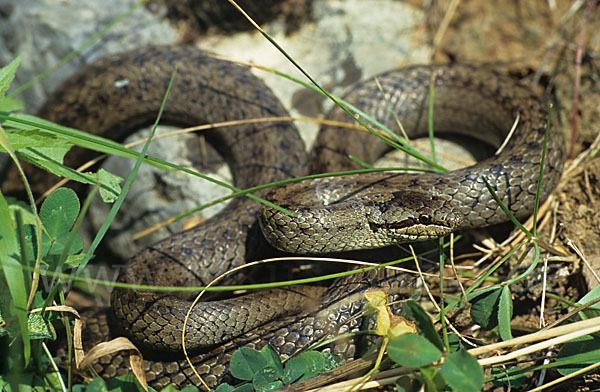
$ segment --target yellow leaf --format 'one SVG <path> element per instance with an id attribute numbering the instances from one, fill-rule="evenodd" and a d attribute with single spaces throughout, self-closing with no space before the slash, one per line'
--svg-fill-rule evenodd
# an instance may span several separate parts
<path id="1" fill-rule="evenodd" d="M 391 327 L 389 333 L 390 338 L 396 337 L 408 333 L 412 333 L 417 334 L 418 332 L 415 323 L 402 317 L 391 314 Z"/>
<path id="2" fill-rule="evenodd" d="M 387 336 L 391 325 L 390 315 L 386 306 L 387 304 L 387 294 L 384 290 L 380 289 L 370 289 L 365 292 L 365 299 L 368 301 L 369 305 L 375 309 L 377 313 L 377 323 L 376 334 L 380 336 Z"/>
<path id="3" fill-rule="evenodd" d="M 370 289 L 365 292 L 365 299 L 368 301 L 369 305 L 376 309 L 381 307 L 385 307 L 387 303 L 387 294 L 384 290 L 380 289 Z"/>

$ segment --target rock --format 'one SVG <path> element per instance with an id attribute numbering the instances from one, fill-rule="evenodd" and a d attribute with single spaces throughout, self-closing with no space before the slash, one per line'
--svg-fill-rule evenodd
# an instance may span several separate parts
<path id="1" fill-rule="evenodd" d="M 37 0 L 10 1 L 2 0 L 0 4 L 0 64 L 8 64 L 16 55 L 21 56 L 21 64 L 12 86 L 21 86 L 36 76 L 57 65 L 62 58 L 85 43 L 89 39 L 104 28 L 115 19 L 124 14 L 139 2 L 135 0 L 107 0 L 100 2 L 91 0 L 77 1 Z M 40 107 L 49 93 L 57 87 L 59 83 L 83 65 L 108 54 L 119 52 L 150 44 L 170 44 L 175 42 L 177 35 L 174 29 L 158 15 L 151 13 L 143 7 L 137 7 L 125 20 L 117 24 L 91 46 L 74 56 L 72 60 L 59 67 L 46 78 L 34 84 L 18 98 L 25 101 L 28 112 L 33 113 Z"/>
<path id="2" fill-rule="evenodd" d="M 131 256 L 133 251 L 149 245 L 183 229 L 189 218 L 173 223 L 137 240 L 131 238 L 136 234 L 183 212 L 194 208 L 230 193 L 228 190 L 202 179 L 177 171 L 166 171 L 151 165 L 143 164 L 140 169 L 128 194 L 125 204 L 113 222 L 105 240 L 110 246 L 111 251 L 125 259 Z M 197 170 L 223 182 L 232 183 L 232 177 L 228 167 L 213 148 L 207 143 L 198 142 L 199 137 L 195 134 L 187 134 L 152 141 L 148 153 L 164 160 L 180 166 Z M 105 170 L 127 177 L 136 162 L 130 159 L 115 157 L 110 157 L 103 166 Z M 94 228 L 100 228 L 112 206 L 97 199 L 90 208 L 90 217 Z M 125 144 L 147 138 L 150 130 L 145 128 L 126 139 Z M 222 209 L 226 203 L 221 203 L 201 211 L 202 217 L 210 217 Z M 156 135 L 177 129 L 173 127 L 158 126 Z M 133 149 L 140 151 L 143 143 Z"/>

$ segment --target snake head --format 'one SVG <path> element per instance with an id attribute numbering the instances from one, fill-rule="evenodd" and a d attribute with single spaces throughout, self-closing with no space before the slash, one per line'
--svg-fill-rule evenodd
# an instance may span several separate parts
<path id="1" fill-rule="evenodd" d="M 366 212 L 366 218 L 368 225 L 374 236 L 390 244 L 434 239 L 442 237 L 458 230 L 464 219 L 463 214 L 453 208 L 449 199 L 443 195 L 437 196 L 424 191 L 396 191 L 385 197 L 380 197 L 373 201 Z"/>
<path id="2" fill-rule="evenodd" d="M 300 197 L 306 204 L 280 204 L 298 215 L 293 217 L 267 206 L 263 206 L 260 222 L 263 233 L 271 244 L 282 251 L 300 254 L 326 253 L 385 247 L 403 242 L 427 240 L 441 237 L 460 229 L 464 216 L 452 206 L 452 197 L 447 195 L 435 195 L 425 190 L 414 190 L 392 191 L 385 181 L 386 177 L 381 181 L 368 181 L 369 187 L 363 186 L 363 182 L 339 177 L 328 183 L 335 185 L 325 198 L 315 197 L 313 187 L 305 189 L 300 182 L 292 190 L 284 189 L 285 193 L 279 200 L 291 200 L 293 196 Z M 324 185 L 322 180 L 316 185 Z"/>

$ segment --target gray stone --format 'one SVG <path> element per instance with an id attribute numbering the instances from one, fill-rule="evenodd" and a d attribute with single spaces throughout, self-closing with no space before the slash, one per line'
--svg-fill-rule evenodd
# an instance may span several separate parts
<path id="1" fill-rule="evenodd" d="M 4 13 L 0 11 L 0 64 L 6 64 L 17 55 L 21 56 L 21 63 L 13 86 L 19 86 L 59 63 L 62 58 L 79 47 L 113 20 L 126 12 L 138 2 L 134 0 L 105 0 L 101 1 L 89 0 L 66 1 L 58 0 L 5 0 L 0 3 L 0 10 L 6 9 Z M 169 44 L 174 42 L 177 35 L 172 27 L 158 15 L 149 12 L 143 7 L 137 7 L 135 11 L 125 20 L 117 24 L 99 40 L 26 91 L 19 98 L 25 100 L 28 112 L 33 113 L 41 106 L 49 92 L 56 88 L 60 82 L 83 65 L 105 55 L 151 44 Z"/>
<path id="2" fill-rule="evenodd" d="M 183 229 L 186 218 L 171 224 L 136 240 L 132 236 L 183 212 L 197 207 L 230 193 L 227 189 L 194 176 L 178 171 L 169 171 L 144 163 L 139 170 L 125 202 L 117 217 L 112 224 L 106 240 L 113 252 L 124 258 L 130 257 L 133 251 L 149 245 Z M 202 172 L 212 178 L 228 183 L 233 181 L 228 167 L 207 143 L 205 149 L 196 134 L 186 134 L 153 140 L 147 153 L 174 164 Z M 118 157 L 109 157 L 102 168 L 125 177 L 132 171 L 135 160 Z M 96 199 L 89 210 L 93 227 L 100 228 L 112 206 Z M 149 134 L 149 129 L 144 129 L 125 139 L 125 144 L 141 140 L 145 141 Z M 202 217 L 210 217 L 222 209 L 226 203 L 221 203 L 201 211 Z M 173 127 L 158 126 L 155 136 L 177 129 Z M 132 148 L 138 151 L 142 149 L 142 143 Z"/>

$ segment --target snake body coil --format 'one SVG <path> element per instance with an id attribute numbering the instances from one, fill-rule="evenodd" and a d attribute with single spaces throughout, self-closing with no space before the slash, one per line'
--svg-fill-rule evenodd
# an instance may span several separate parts
<path id="1" fill-rule="evenodd" d="M 296 219 L 263 206 L 260 223 L 267 240 L 277 248 L 294 253 L 328 252 L 379 247 L 399 242 L 439 237 L 451 232 L 498 223 L 508 220 L 486 190 L 481 176 L 485 176 L 507 206 L 520 218 L 532 212 L 548 110 L 529 92 L 497 74 L 468 67 L 422 66 L 390 72 L 379 77 L 385 95 L 411 137 L 426 132 L 430 80 L 435 80 L 434 132 L 463 132 L 499 145 L 518 116 L 518 127 L 501 153 L 469 168 L 441 174 L 401 174 L 390 172 L 302 181 L 269 192 L 267 198 L 297 214 Z M 169 122 L 181 125 L 287 115 L 269 89 L 242 67 L 213 59 L 197 49 L 156 47 L 117 55 L 87 66 L 62 85 L 41 111 L 41 115 L 55 122 L 120 140 L 132 129 L 154 120 L 174 66 L 179 70 L 162 118 Z M 339 279 L 326 289 L 292 287 L 254 293 L 248 296 L 196 305 L 187 324 L 186 347 L 194 353 L 195 368 L 209 385 L 216 385 L 225 375 L 232 350 L 244 345 L 258 348 L 269 342 L 283 355 L 291 355 L 320 338 L 359 329 L 361 320 L 352 318 L 362 309 L 362 291 L 371 286 L 389 286 L 392 290 L 408 285 L 403 275 L 382 269 Z M 179 233 L 136 254 L 119 276 L 119 282 L 173 286 L 202 286 L 229 269 L 260 257 L 269 247 L 258 229 L 259 204 L 245 197 L 233 200 L 223 212 L 191 230 Z M 146 349 L 145 356 L 149 383 L 158 388 L 170 383 L 180 386 L 198 381 L 180 353 L 183 319 L 190 305 L 189 298 L 172 294 L 116 289 L 112 296 L 112 313 L 88 312 L 87 330 L 95 340 L 124 333 Z M 237 187 L 244 188 L 306 174 L 307 162 L 301 140 L 291 123 L 276 122 L 252 124 L 206 132 L 206 137 L 228 161 Z M 327 127 L 320 134 L 311 159 L 314 171 L 333 171 L 356 167 L 346 156 L 354 155 L 369 163 L 388 148 L 370 135 Z M 382 123 L 394 129 L 394 116 L 373 81 L 358 86 L 345 99 Z M 564 156 L 561 132 L 550 131 L 542 191 L 543 198 L 554 188 L 561 174 Z M 120 356 L 107 357 L 95 365 L 98 371 L 108 376 L 127 371 Z M 333 351 L 352 357 L 356 343 L 347 340 L 336 343 Z M 340 109 L 333 110 L 329 118 L 346 121 Z"/>

